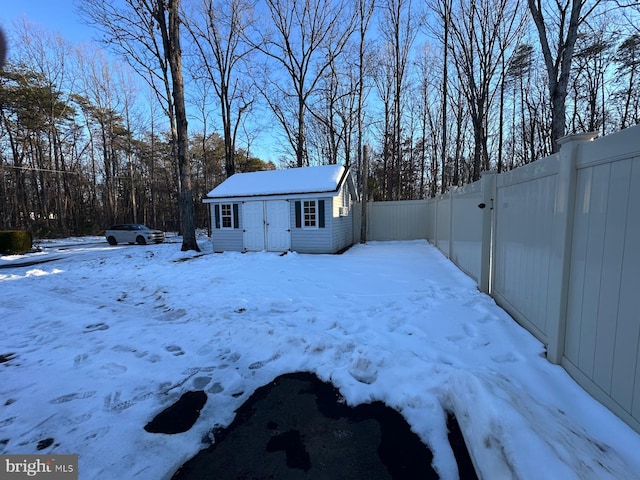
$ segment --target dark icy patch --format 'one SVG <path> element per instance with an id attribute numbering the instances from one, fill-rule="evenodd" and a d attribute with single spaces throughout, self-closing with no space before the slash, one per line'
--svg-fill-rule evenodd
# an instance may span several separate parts
<path id="1" fill-rule="evenodd" d="M 47 439 L 40 440 L 37 445 L 36 448 L 38 451 L 46 449 L 54 443 L 54 438 L 45 438 Z"/>
<path id="2" fill-rule="evenodd" d="M 420 440 L 400 414 L 380 402 L 350 408 L 344 403 L 340 394 L 332 385 L 320 381 L 314 374 L 296 373 L 281 376 L 257 390 L 236 412 L 236 418 L 228 428 L 214 431 L 215 443 L 203 450 L 175 473 L 173 479 L 274 479 L 283 480 L 304 478 L 325 479 L 337 478 L 378 480 L 419 478 L 427 480 L 439 478 L 431 465 L 432 453 Z"/>
<path id="3" fill-rule="evenodd" d="M 0 354 L 0 364 L 3 363 L 7 363 L 15 359 L 16 358 L 16 354 L 14 352 L 10 352 L 8 353 Z"/>
<path id="4" fill-rule="evenodd" d="M 304 444 L 303 439 L 299 431 L 295 430 L 291 430 L 274 436 L 268 442 L 266 448 L 266 452 L 271 452 L 284 451 L 286 455 L 286 464 L 288 468 L 297 468 L 307 472 L 311 466 L 310 457 Z"/>
<path id="5" fill-rule="evenodd" d="M 448 439 L 454 454 L 458 467 L 460 479 L 467 480 L 478 480 L 478 477 L 473 465 L 471 458 L 465 443 L 463 435 L 456 417 L 450 412 L 447 413 L 447 421 Z"/>
<path id="6" fill-rule="evenodd" d="M 178 401 L 155 416 L 153 420 L 147 424 L 144 428 L 147 432 L 156 433 L 174 434 L 184 432 L 190 429 L 199 417 L 201 411 L 207 400 L 207 396 L 205 392 L 201 391 L 190 391 L 183 394 Z"/>

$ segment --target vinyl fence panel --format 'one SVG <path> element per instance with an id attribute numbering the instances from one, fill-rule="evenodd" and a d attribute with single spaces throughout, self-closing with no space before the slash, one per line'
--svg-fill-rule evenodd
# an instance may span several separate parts
<path id="1" fill-rule="evenodd" d="M 566 317 L 566 332 L 563 365 L 588 391 L 637 429 L 640 424 L 640 297 L 638 290 L 640 283 L 640 147 L 637 140 L 638 127 L 597 140 L 578 160 L 576 168 L 576 189 L 570 257 L 570 277 Z"/>
<path id="2" fill-rule="evenodd" d="M 571 135 L 560 140 L 561 148 L 558 153 L 512 171 L 495 175 L 495 187 L 486 188 L 482 203 L 487 203 L 487 191 L 492 189 L 493 223 L 486 235 L 486 216 L 482 224 L 485 231 L 478 247 L 478 220 L 472 207 L 478 199 L 479 182 L 429 201 L 428 239 L 472 277 L 489 269 L 491 280 L 488 291 L 505 310 L 546 345 L 548 360 L 560 364 L 590 393 L 640 433 L 640 140 L 640 125 L 596 140 L 593 133 Z M 480 259 L 490 251 L 490 262 Z"/>
<path id="3" fill-rule="evenodd" d="M 429 209 L 427 200 L 408 200 L 404 201 L 389 201 L 367 202 L 367 241 L 413 240 L 422 239 L 427 239 L 427 217 Z M 361 209 L 363 204 L 355 204 L 353 214 L 355 240 L 360 242 Z"/>
<path id="4" fill-rule="evenodd" d="M 452 210 L 453 222 L 451 226 L 452 233 L 450 259 L 469 276 L 478 282 L 480 276 L 482 240 L 483 212 L 479 205 L 483 203 L 482 182 L 476 182 L 453 191 Z"/>
<path id="5" fill-rule="evenodd" d="M 501 175 L 497 177 L 494 263 L 493 293 L 505 309 L 542 341 L 546 341 L 548 332 L 546 307 L 548 302 L 548 281 L 552 258 L 552 237 L 554 228 L 553 213 L 558 170 L 558 158 L 554 156 Z"/>

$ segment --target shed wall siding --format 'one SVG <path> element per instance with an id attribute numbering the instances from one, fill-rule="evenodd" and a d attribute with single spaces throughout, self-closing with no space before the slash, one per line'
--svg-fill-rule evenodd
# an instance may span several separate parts
<path id="1" fill-rule="evenodd" d="M 332 240 L 331 249 L 330 253 L 336 253 L 353 244 L 354 240 L 353 233 L 353 207 L 346 183 L 341 189 L 338 195 L 332 199 L 333 203 L 331 210 L 332 218 L 330 219 Z M 340 216 L 340 207 L 348 207 L 348 216 Z"/>
<path id="2" fill-rule="evenodd" d="M 336 253 L 353 244 L 353 224 L 350 210 L 349 216 L 334 216 L 332 219 L 332 249 L 330 253 Z"/>
<path id="3" fill-rule="evenodd" d="M 239 205 L 238 212 L 238 222 L 239 228 L 229 229 L 215 228 L 215 213 L 214 204 L 211 204 L 210 208 L 212 231 L 211 237 L 213 250 L 214 252 L 231 251 L 242 251 L 244 246 L 243 231 L 243 209 Z M 224 202 L 224 201 L 217 204 L 228 203 L 239 203 L 237 202 Z"/>
<path id="4" fill-rule="evenodd" d="M 301 253 L 331 253 L 332 238 L 331 233 L 332 197 L 318 197 L 318 200 L 325 200 L 325 206 L 324 210 L 325 218 L 325 228 L 296 228 L 295 209 L 295 202 L 302 199 L 292 199 L 290 203 L 291 205 L 290 211 L 291 239 L 291 250 Z"/>

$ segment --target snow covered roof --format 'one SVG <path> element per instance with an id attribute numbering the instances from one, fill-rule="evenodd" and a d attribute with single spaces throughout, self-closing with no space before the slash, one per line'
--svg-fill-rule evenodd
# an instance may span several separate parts
<path id="1" fill-rule="evenodd" d="M 348 171 L 342 165 L 325 165 L 320 166 L 242 173 L 237 173 L 227 179 L 207 194 L 207 199 L 218 198 L 266 196 L 273 195 L 302 194 L 330 192 L 334 192 L 338 190 Z"/>

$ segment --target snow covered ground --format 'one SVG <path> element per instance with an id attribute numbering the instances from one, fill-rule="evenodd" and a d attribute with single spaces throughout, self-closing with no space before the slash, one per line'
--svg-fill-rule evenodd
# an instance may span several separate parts
<path id="1" fill-rule="evenodd" d="M 6 362 L 0 364 L 0 453 L 79 453 L 80 479 L 168 479 L 178 467 L 204 446 L 213 427 L 229 425 L 237 408 L 258 388 L 284 372 L 309 371 L 335 384 L 350 405 L 379 399 L 400 412 L 434 453 L 434 465 L 443 479 L 457 479 L 457 466 L 447 441 L 445 410 L 453 410 L 463 430 L 471 454 L 484 479 L 640 479 L 640 436 L 579 388 L 563 369 L 546 361 L 543 346 L 477 289 L 474 283 L 425 241 L 371 243 L 354 247 L 342 255 L 239 253 L 213 254 L 207 238 L 200 238 L 202 254 L 180 252 L 180 244 L 109 247 L 102 238 L 78 239 L 72 250 L 45 244 L 42 252 L 29 257 L 59 259 L 38 265 L 0 269 L 0 354 Z M 209 397 L 198 421 L 188 432 L 172 435 L 146 433 L 143 426 L 187 390 L 204 389 Z M 0 266 L 24 261 L 26 257 L 0 257 Z M 37 452 L 39 441 L 54 438 L 52 445 Z"/>

